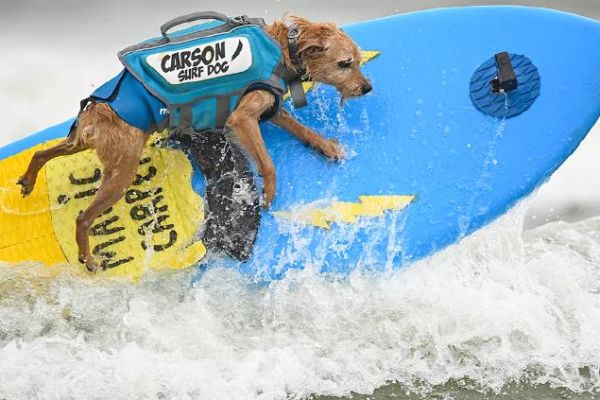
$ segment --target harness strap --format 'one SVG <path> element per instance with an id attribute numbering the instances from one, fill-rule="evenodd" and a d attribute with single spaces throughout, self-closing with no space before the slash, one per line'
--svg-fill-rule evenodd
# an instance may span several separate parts
<path id="1" fill-rule="evenodd" d="M 298 45 L 299 29 L 296 24 L 289 25 L 288 34 L 288 53 L 291 61 L 297 71 L 298 75 L 302 76 L 306 74 L 306 70 L 300 59 L 298 52 Z"/>
<path id="2" fill-rule="evenodd" d="M 298 45 L 299 29 L 296 24 L 291 24 L 288 30 L 288 52 L 290 59 L 296 71 L 294 75 L 288 82 L 288 84 L 293 102 L 295 108 L 301 108 L 307 106 L 307 102 L 304 90 L 302 86 L 303 77 L 306 73 L 306 70 L 302 62 L 298 53 Z"/>
<path id="3" fill-rule="evenodd" d="M 188 105 L 180 106 L 179 111 L 179 127 L 182 131 L 186 131 L 193 128 L 193 114 L 192 105 Z"/>
<path id="4" fill-rule="evenodd" d="M 308 105 L 305 93 L 302 85 L 302 81 L 298 79 L 293 81 L 289 83 L 290 93 L 295 108 L 302 108 Z"/>
<path id="5" fill-rule="evenodd" d="M 231 96 L 219 96 L 216 100 L 216 128 L 224 128 L 226 121 L 230 114 L 230 106 Z"/>

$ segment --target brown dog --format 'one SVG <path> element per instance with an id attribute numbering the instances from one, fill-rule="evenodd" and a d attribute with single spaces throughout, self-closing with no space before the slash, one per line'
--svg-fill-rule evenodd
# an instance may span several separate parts
<path id="1" fill-rule="evenodd" d="M 148 135 L 120 119 L 106 103 L 92 103 L 79 115 L 76 129 L 63 141 L 54 147 L 35 153 L 25 173 L 18 182 L 22 187 L 22 192 L 25 197 L 33 190 L 38 173 L 45 163 L 56 157 L 73 154 L 90 148 L 95 149 L 103 167 L 102 182 L 90 206 L 77 217 L 76 238 L 79 250 L 79 261 L 86 264 L 87 270 L 94 272 L 99 266 L 90 253 L 88 232 L 94 220 L 121 198 L 133 180 Z M 290 60 L 288 49 L 288 27 L 291 22 L 298 28 L 297 51 L 298 57 L 311 80 L 334 86 L 342 96 L 342 102 L 349 97 L 358 97 L 371 91 L 371 85 L 360 71 L 361 52 L 349 36 L 330 23 L 312 23 L 300 17 L 289 17 L 289 21 L 277 21 L 266 27 L 266 32 L 280 44 L 287 69 L 298 72 L 298 65 Z M 264 181 L 265 207 L 270 205 L 275 195 L 276 180 L 274 166 L 263 141 L 258 123 L 261 116 L 273 107 L 276 100 L 272 93 L 261 89 L 244 95 L 226 123 L 239 143 L 255 161 Z M 270 121 L 276 125 L 288 131 L 307 144 L 332 159 L 341 159 L 344 155 L 337 141 L 326 139 L 298 122 L 282 108 Z"/>

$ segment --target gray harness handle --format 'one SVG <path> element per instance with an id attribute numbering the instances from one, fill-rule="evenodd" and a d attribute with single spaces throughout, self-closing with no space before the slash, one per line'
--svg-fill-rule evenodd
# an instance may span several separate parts
<path id="1" fill-rule="evenodd" d="M 201 20 L 218 20 L 223 22 L 228 25 L 232 25 L 232 21 L 229 17 L 224 14 L 214 11 L 206 11 L 202 12 L 198 12 L 185 15 L 174 18 L 163 24 L 160 28 L 162 36 L 168 41 L 171 41 L 168 35 L 168 31 L 178 25 L 196 21 Z"/>

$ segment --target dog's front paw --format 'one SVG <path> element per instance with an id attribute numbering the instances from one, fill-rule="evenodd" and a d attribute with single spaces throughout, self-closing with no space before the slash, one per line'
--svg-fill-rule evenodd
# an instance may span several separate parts
<path id="1" fill-rule="evenodd" d="M 272 183 L 267 180 L 265 180 L 264 185 L 264 198 L 263 203 L 262 205 L 263 209 L 268 209 L 272 203 L 275 196 L 275 186 L 274 182 Z"/>
<path id="2" fill-rule="evenodd" d="M 338 160 L 342 160 L 344 157 L 344 152 L 338 141 L 331 139 L 325 139 L 319 148 L 320 151 L 326 156 L 331 159 Z"/>

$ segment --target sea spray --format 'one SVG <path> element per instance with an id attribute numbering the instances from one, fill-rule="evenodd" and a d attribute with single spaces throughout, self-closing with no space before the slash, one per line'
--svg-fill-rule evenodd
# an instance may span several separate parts
<path id="1" fill-rule="evenodd" d="M 320 274 L 318 264 L 288 272 L 283 280 L 259 287 L 231 268 L 211 268 L 191 287 L 189 272 L 152 275 L 135 285 L 66 273 L 56 278 L 34 277 L 35 266 L 2 266 L 0 275 L 0 396 L 9 399 L 149 399 L 272 399 L 299 398 L 312 394 L 344 395 L 351 392 L 370 393 L 388 382 L 399 382 L 409 388 L 424 388 L 464 379 L 492 392 L 518 380 L 562 386 L 579 393 L 599 390 L 600 345 L 596 339 L 600 333 L 600 218 L 589 219 L 576 224 L 554 224 L 521 233 L 526 206 L 521 205 L 498 221 L 432 257 L 399 270 L 356 271 L 345 277 Z"/>

